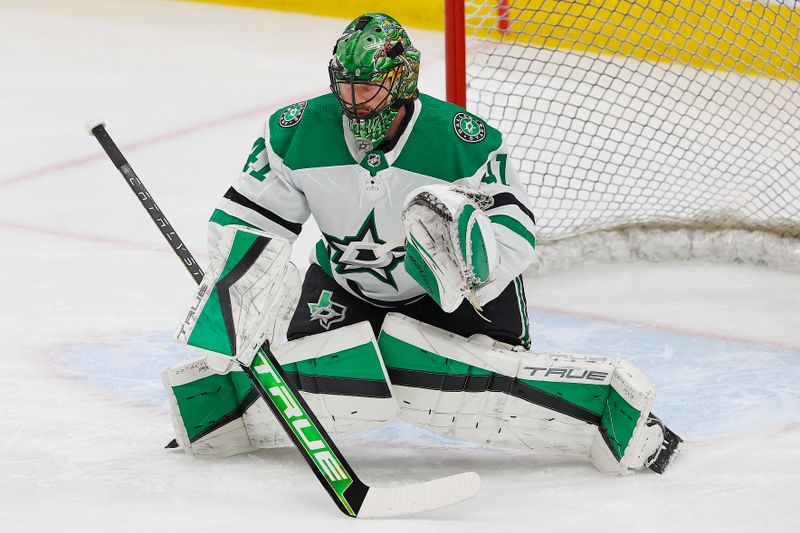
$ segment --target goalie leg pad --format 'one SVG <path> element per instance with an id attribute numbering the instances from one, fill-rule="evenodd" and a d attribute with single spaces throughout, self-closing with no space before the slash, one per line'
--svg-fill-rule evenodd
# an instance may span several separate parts
<path id="1" fill-rule="evenodd" d="M 650 442 L 646 421 L 654 396 L 651 385 L 633 365 L 617 359 L 591 358 L 561 354 L 518 352 L 467 339 L 396 313 L 389 313 L 378 340 L 400 409 L 400 417 L 417 425 L 451 436 L 484 444 L 535 450 L 545 450 L 590 458 L 600 470 L 610 473 L 625 473 L 644 466 Z"/>
<path id="2" fill-rule="evenodd" d="M 649 424 L 649 416 L 655 397 L 655 393 L 651 384 L 638 368 L 626 361 L 618 359 L 614 361 L 615 368 L 610 385 L 610 390 L 591 452 L 591 460 L 601 471 L 612 474 L 628 474 L 646 464 L 648 459 L 657 451 L 663 439 L 664 435 L 661 425 Z"/>
<path id="3" fill-rule="evenodd" d="M 242 418 L 242 411 L 252 399 L 239 396 L 233 381 L 234 374 L 220 375 L 209 368 L 204 357 L 199 357 L 162 371 L 162 379 L 167 393 L 177 440 L 186 452 L 193 456 L 208 456 L 225 457 L 255 450 L 251 443 Z M 243 373 L 239 371 L 238 375 L 244 377 Z"/>
<path id="4" fill-rule="evenodd" d="M 288 380 L 298 389 L 326 430 L 332 435 L 346 434 L 373 428 L 393 421 L 398 415 L 397 403 L 393 397 L 372 329 L 367 321 L 289 342 L 274 349 Z M 166 370 L 164 376 L 178 441 L 192 455 L 226 456 L 262 448 L 290 446 L 291 441 L 262 399 L 258 397 L 246 376 L 237 365 L 230 373 L 219 375 L 209 369 L 204 359 L 200 358 Z"/>
<path id="5" fill-rule="evenodd" d="M 371 325 L 366 321 L 284 343 L 273 351 L 286 372 L 287 378 L 299 391 L 323 426 L 331 435 L 348 434 L 374 428 L 394 421 L 398 414 L 397 403 L 393 397 Z M 291 443 L 265 403 L 260 399 L 244 412 L 243 419 L 253 445 L 260 448 L 287 446 Z"/>

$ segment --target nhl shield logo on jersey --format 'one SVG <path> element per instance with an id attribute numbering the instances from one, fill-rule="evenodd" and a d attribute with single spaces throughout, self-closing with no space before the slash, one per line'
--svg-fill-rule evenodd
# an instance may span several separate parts
<path id="1" fill-rule="evenodd" d="M 318 320 L 323 328 L 328 330 L 331 325 L 343 321 L 348 307 L 336 303 L 332 301 L 332 292 L 328 290 L 322 290 L 319 300 L 315 303 L 308 303 L 310 314 L 310 321 Z"/>
<path id="2" fill-rule="evenodd" d="M 292 127 L 299 123 L 303 116 L 304 111 L 308 101 L 303 101 L 292 105 L 285 109 L 281 114 L 279 120 L 279 124 L 281 127 L 288 128 Z"/>
<path id="3" fill-rule="evenodd" d="M 456 134 L 463 140 L 467 142 L 474 143 L 479 142 L 486 137 L 486 128 L 482 121 L 463 112 L 458 112 L 453 119 L 453 124 Z"/>
<path id="4" fill-rule="evenodd" d="M 360 166 L 365 169 L 374 177 L 379 172 L 389 167 L 388 163 L 383 152 L 379 150 L 375 150 L 366 154 L 360 163 Z"/>

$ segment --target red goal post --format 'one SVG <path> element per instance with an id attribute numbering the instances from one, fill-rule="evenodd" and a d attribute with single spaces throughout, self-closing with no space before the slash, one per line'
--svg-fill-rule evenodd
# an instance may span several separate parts
<path id="1" fill-rule="evenodd" d="M 734 0 L 490 0 L 445 0 L 447 99 L 477 113 L 502 132 L 535 209 L 541 253 L 539 269 L 594 258 L 602 260 L 688 258 L 756 262 L 800 271 L 800 9 L 793 3 Z"/>

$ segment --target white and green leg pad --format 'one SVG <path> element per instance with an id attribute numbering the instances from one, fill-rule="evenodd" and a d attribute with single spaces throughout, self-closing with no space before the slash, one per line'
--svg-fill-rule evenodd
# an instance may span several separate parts
<path id="1" fill-rule="evenodd" d="M 398 415 L 397 403 L 393 396 L 371 327 L 367 321 L 286 343 L 273 349 L 288 378 L 301 393 L 325 429 L 332 435 L 351 433 L 373 428 L 393 421 Z M 256 395 L 244 373 L 236 367 L 226 374 L 216 374 L 207 369 L 202 358 L 164 371 L 164 378 L 173 412 L 173 419 L 179 443 L 192 455 L 209 455 L 226 456 L 261 448 L 289 446 L 291 442 L 262 399 Z"/>
<path id="2" fill-rule="evenodd" d="M 361 322 L 353 325 L 310 336 L 283 344 L 275 349 L 275 354 L 287 375 L 287 379 L 298 389 L 326 430 L 332 435 L 352 433 L 369 429 L 391 422 L 397 417 L 398 411 L 372 329 L 368 322 Z M 244 412 L 244 420 L 253 444 L 260 448 L 287 446 L 291 444 L 263 401 L 260 400 Z"/>
<path id="3" fill-rule="evenodd" d="M 247 390 L 248 381 L 243 371 L 220 374 L 209 368 L 204 355 L 162 371 L 162 378 L 168 397 L 177 441 L 188 454 L 195 456 L 207 456 L 224 457 L 249 452 L 254 450 L 242 418 L 243 409 L 255 398 L 247 398 L 240 392 Z M 234 383 L 234 377 L 240 382 L 237 387 Z"/>
<path id="4" fill-rule="evenodd" d="M 654 399 L 654 391 L 647 379 L 631 364 L 618 359 L 592 358 L 561 354 L 518 352 L 464 338 L 397 313 L 389 313 L 386 318 L 378 341 L 402 418 L 415 424 L 450 436 L 485 444 L 562 453 L 587 457 L 603 472 L 625 474 L 642 467 L 661 443 L 661 428 L 645 425 Z"/>

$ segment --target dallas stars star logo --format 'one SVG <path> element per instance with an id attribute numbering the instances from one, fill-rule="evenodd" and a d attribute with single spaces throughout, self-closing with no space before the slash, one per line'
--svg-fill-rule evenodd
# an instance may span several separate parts
<path id="1" fill-rule="evenodd" d="M 329 330 L 332 324 L 340 322 L 345 318 L 347 307 L 332 301 L 332 292 L 328 290 L 322 290 L 319 300 L 315 303 L 308 303 L 311 321 L 318 320 L 324 329 Z"/>
<path id="2" fill-rule="evenodd" d="M 385 253 L 380 256 L 376 256 L 375 249 L 386 242 L 378 236 L 373 209 L 368 216 L 355 236 L 346 236 L 341 239 L 330 235 L 324 234 L 331 249 L 331 260 L 335 265 L 336 272 L 342 274 L 366 272 L 397 290 L 397 286 L 391 271 L 403 260 L 404 250 L 396 249 Z"/>

